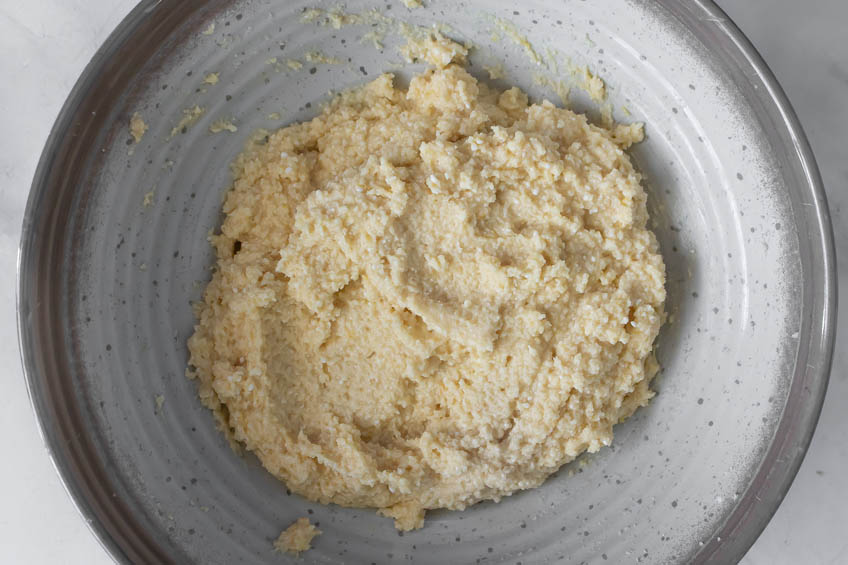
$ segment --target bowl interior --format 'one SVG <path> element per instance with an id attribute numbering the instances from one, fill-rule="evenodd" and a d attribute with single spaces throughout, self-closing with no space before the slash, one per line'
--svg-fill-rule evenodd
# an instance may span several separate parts
<path id="1" fill-rule="evenodd" d="M 157 44 L 139 55 L 145 62 L 120 89 L 123 95 L 101 102 L 105 118 L 93 144 L 78 149 L 85 164 L 70 202 L 70 218 L 56 237 L 62 275 L 56 282 L 67 304 L 57 319 L 74 387 L 65 393 L 96 464 L 108 470 L 108 486 L 134 521 L 124 535 L 156 547 L 175 561 L 227 563 L 285 560 L 272 554 L 272 540 L 294 519 L 308 515 L 324 531 L 305 558 L 309 562 L 471 562 L 475 560 L 526 562 L 672 561 L 693 559 L 712 542 L 748 490 L 777 431 L 793 384 L 804 311 L 805 233 L 799 233 L 793 182 L 771 123 L 764 119 L 754 81 L 709 43 L 711 32 L 693 26 L 705 8 L 673 2 L 525 2 L 429 2 L 410 10 L 402 2 L 349 1 L 343 11 L 364 15 L 337 28 L 323 15 L 304 22 L 304 9 L 333 6 L 332 2 L 248 0 L 174 8 L 175 2 L 146 2 L 132 17 L 165 30 Z M 257 128 L 273 129 L 314 116 L 329 94 L 393 71 L 400 81 L 424 67 L 401 64 L 397 20 L 425 26 L 445 22 L 449 36 L 474 43 L 470 68 L 479 79 L 489 81 L 485 66 L 502 63 L 506 74 L 494 84 L 522 86 L 535 100 L 560 98 L 539 76 L 572 81 L 568 68 L 587 65 L 605 80 L 616 119 L 646 122 L 647 139 L 630 151 L 646 180 L 653 222 L 667 265 L 669 321 L 659 339 L 660 373 L 653 402 L 615 430 L 614 445 L 568 465 L 539 488 L 459 512 L 431 512 L 423 529 L 403 535 L 371 511 L 325 506 L 291 495 L 250 456 L 236 456 L 197 397 L 195 384 L 185 378 L 188 339 L 193 327 L 192 302 L 199 300 L 215 258 L 206 236 L 221 223 L 220 206 L 231 179 L 228 165 Z M 136 111 L 150 127 L 141 142 L 133 145 L 126 124 Z M 512 24 L 546 63 L 536 64 L 509 29 Z M 597 107 L 577 90 L 571 106 L 597 116 Z M 238 131 L 210 133 L 210 126 L 222 118 L 234 123 Z M 309 61 L 306 54 L 317 51 L 340 60 L 338 65 Z M 196 105 L 204 111 L 195 122 L 184 121 Z"/>

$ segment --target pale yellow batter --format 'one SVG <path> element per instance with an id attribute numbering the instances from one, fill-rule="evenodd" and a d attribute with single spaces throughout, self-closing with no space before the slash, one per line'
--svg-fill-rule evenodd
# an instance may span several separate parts
<path id="1" fill-rule="evenodd" d="M 134 143 L 139 144 L 148 129 L 148 126 L 138 112 L 135 112 L 132 116 L 129 123 L 129 131 L 133 139 Z"/>
<path id="2" fill-rule="evenodd" d="M 275 550 L 282 552 L 288 552 L 297 555 L 310 549 L 312 540 L 323 532 L 311 524 L 308 518 L 303 517 L 298 519 L 285 530 L 280 535 L 274 543 Z"/>
<path id="3" fill-rule="evenodd" d="M 390 74 L 335 99 L 316 119 L 279 130 L 238 157 L 220 234 L 213 237 L 219 263 L 197 312 L 199 321 L 189 346 L 202 401 L 216 413 L 225 429 L 295 492 L 324 503 L 370 507 L 395 518 L 398 529 L 420 528 L 427 508 L 460 508 L 538 485 L 566 462 L 611 443 L 612 427 L 650 399 L 649 383 L 657 370 L 651 347 L 664 317 L 664 267 L 654 236 L 646 227 L 646 195 L 624 149 L 642 139 L 641 125 L 596 128 L 584 117 L 546 102 L 532 105 L 518 88 L 496 93 L 444 58 L 442 49 L 431 59 L 444 66 L 413 78 L 407 91 L 395 88 Z M 451 56 L 461 57 L 465 49 L 454 47 Z"/>

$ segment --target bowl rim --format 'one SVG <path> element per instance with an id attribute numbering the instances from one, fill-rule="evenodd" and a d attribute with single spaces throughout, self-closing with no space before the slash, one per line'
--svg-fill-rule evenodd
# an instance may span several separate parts
<path id="1" fill-rule="evenodd" d="M 811 241 L 811 248 L 815 255 L 810 270 L 811 280 L 803 280 L 804 297 L 813 296 L 813 307 L 804 316 L 791 388 L 776 431 L 749 486 L 714 537 L 703 543 L 694 559 L 693 563 L 723 563 L 740 561 L 758 538 L 776 512 L 789 490 L 806 454 L 817 426 L 829 381 L 836 335 L 837 296 L 838 291 L 834 237 L 825 189 L 811 146 L 798 117 L 782 87 L 756 48 L 724 10 L 712 0 L 692 0 L 692 4 L 706 13 L 709 22 L 731 41 L 765 88 L 759 91 L 760 98 L 773 103 L 791 139 L 797 159 L 805 177 L 809 200 L 800 205 L 812 209 L 806 216 L 818 239 Z M 787 414 L 801 424 L 793 427 Z M 804 236 L 799 228 L 799 238 Z"/>
<path id="2" fill-rule="evenodd" d="M 804 293 L 813 293 L 813 305 L 804 316 L 798 354 L 790 392 L 775 434 L 750 484 L 714 537 L 703 543 L 693 558 L 694 563 L 725 563 L 741 559 L 760 535 L 786 495 L 800 467 L 812 439 L 827 389 L 833 354 L 837 305 L 837 282 L 834 239 L 823 183 L 809 143 L 797 116 L 773 74 L 752 44 L 724 11 L 712 0 L 690 0 L 678 4 L 675 10 L 689 13 L 731 42 L 748 68 L 765 88 L 758 91 L 762 101 L 773 106 L 794 146 L 792 154 L 803 173 L 805 184 L 796 188 L 806 199 L 808 228 L 814 255 L 809 271 L 810 279 L 804 281 Z M 76 82 L 58 115 L 45 144 L 34 175 L 23 219 L 17 258 L 16 310 L 19 347 L 28 396 L 37 421 L 39 433 L 65 490 L 90 530 L 110 557 L 117 562 L 131 562 L 140 557 L 155 555 L 169 562 L 174 557 L 129 546 L 124 538 L 117 539 L 87 498 L 86 490 L 60 449 L 66 440 L 45 406 L 43 375 L 38 372 L 35 361 L 41 353 L 30 330 L 31 295 L 35 282 L 23 267 L 29 251 L 38 252 L 38 235 L 33 228 L 39 215 L 39 206 L 49 189 L 49 173 L 75 121 L 81 104 L 115 52 L 143 23 L 162 11 L 174 8 L 180 0 L 142 0 L 123 19 L 99 48 Z M 189 10 L 194 11 L 203 5 L 202 0 L 188 0 Z M 668 9 L 671 2 L 661 1 Z"/>

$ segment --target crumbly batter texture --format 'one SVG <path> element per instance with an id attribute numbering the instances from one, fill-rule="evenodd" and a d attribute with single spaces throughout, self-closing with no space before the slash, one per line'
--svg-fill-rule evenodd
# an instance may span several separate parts
<path id="1" fill-rule="evenodd" d="M 138 112 L 135 112 L 131 117 L 129 124 L 129 132 L 133 139 L 134 143 L 138 144 L 142 139 L 148 129 L 148 126 Z"/>
<path id="2" fill-rule="evenodd" d="M 274 543 L 275 550 L 282 552 L 288 552 L 297 555 L 310 549 L 313 538 L 321 534 L 321 531 L 311 524 L 308 518 L 304 517 L 297 519 L 293 524 L 283 531 Z"/>
<path id="3" fill-rule="evenodd" d="M 198 323 L 188 345 L 201 400 L 217 415 L 224 429 L 294 491 L 318 502 L 379 509 L 403 530 L 421 527 L 426 509 L 457 509 L 539 485 L 563 464 L 610 443 L 614 426 L 652 398 L 649 382 L 658 370 L 652 346 L 664 317 L 664 265 L 654 236 L 647 228 L 646 196 L 625 149 L 642 138 L 642 125 L 620 125 L 608 130 L 588 123 L 586 117 L 544 102 L 533 105 L 519 88 L 495 92 L 443 57 L 442 48 L 431 58 L 443 65 L 413 78 L 407 90 L 395 88 L 391 74 L 335 98 L 315 120 L 286 127 L 247 149 L 234 163 L 234 184 L 226 199 L 221 233 L 212 237 L 219 262 L 197 311 Z"/>

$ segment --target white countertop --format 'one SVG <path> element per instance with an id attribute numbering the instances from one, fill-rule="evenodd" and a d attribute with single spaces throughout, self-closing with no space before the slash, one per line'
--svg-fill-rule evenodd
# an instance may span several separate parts
<path id="1" fill-rule="evenodd" d="M 4 409 L 0 411 L 0 442 L 8 450 L 0 469 L 0 562 L 41 564 L 64 563 L 112 563 L 88 529 L 65 492 L 43 446 L 27 396 L 19 358 L 15 319 L 15 270 L 21 220 L 32 175 L 53 120 L 82 69 L 104 39 L 134 5 L 136 0 L 41 0 L 32 2 L 0 0 L 0 114 L 0 241 L 0 365 L 6 368 Z M 809 3 L 790 0 L 718 1 L 751 39 L 779 79 L 794 106 L 809 137 L 826 185 L 836 237 L 841 295 L 848 298 L 848 222 L 843 212 L 848 204 L 848 41 L 844 40 L 848 22 L 848 3 L 844 0 L 818 0 Z M 848 409 L 848 350 L 837 347 L 830 385 L 813 443 L 793 485 L 777 514 L 743 561 L 751 564 L 848 563 Z M 848 335 L 848 307 L 839 313 L 839 337 Z"/>

